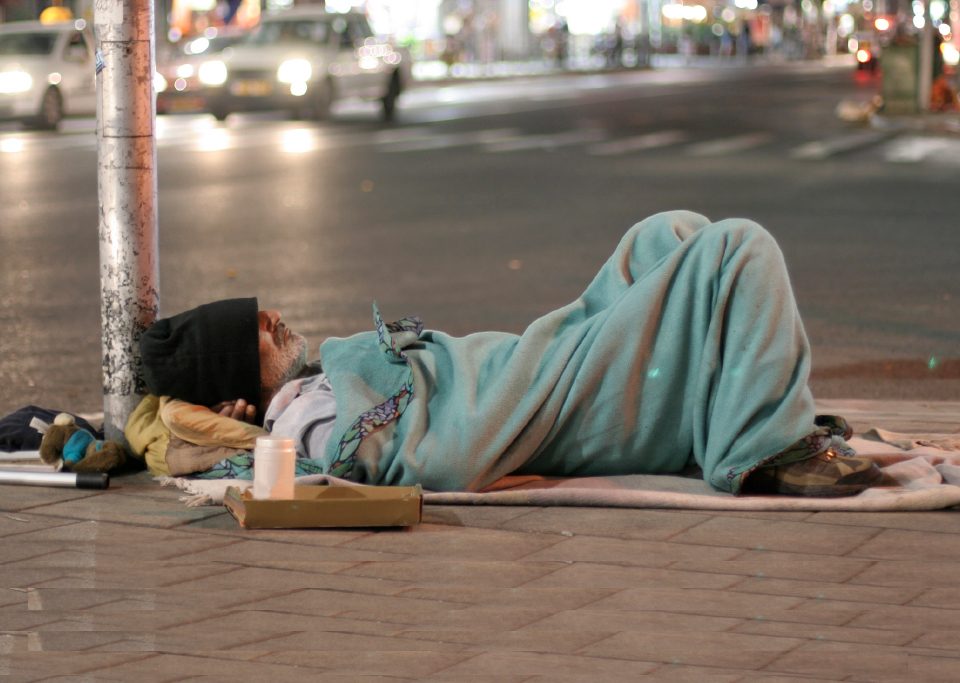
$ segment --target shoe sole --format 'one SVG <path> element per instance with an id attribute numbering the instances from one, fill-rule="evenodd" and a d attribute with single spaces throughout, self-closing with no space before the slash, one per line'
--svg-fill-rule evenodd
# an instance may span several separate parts
<path id="1" fill-rule="evenodd" d="M 793 487 L 788 484 L 781 482 L 778 493 L 785 495 L 826 498 L 831 497 L 841 497 L 855 495 L 884 481 L 885 477 L 882 471 L 878 468 L 874 468 L 865 472 L 856 474 L 858 478 L 869 474 L 869 480 L 845 484 L 839 482 L 832 484 L 803 486 Z"/>

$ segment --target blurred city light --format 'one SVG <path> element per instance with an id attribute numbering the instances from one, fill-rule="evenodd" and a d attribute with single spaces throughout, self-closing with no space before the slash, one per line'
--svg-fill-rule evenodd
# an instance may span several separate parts
<path id="1" fill-rule="evenodd" d="M 941 51 L 944 61 L 947 65 L 954 66 L 960 65 L 960 51 L 953 43 L 944 43 L 941 47 Z"/>
<path id="2" fill-rule="evenodd" d="M 23 139 L 19 137 L 13 137 L 0 140 L 0 152 L 5 153 L 18 153 L 23 151 L 24 147 Z"/>
<path id="3" fill-rule="evenodd" d="M 284 152 L 292 154 L 303 154 L 315 150 L 318 146 L 314 131 L 306 128 L 298 128 L 284 131 L 281 138 L 281 148 Z"/>

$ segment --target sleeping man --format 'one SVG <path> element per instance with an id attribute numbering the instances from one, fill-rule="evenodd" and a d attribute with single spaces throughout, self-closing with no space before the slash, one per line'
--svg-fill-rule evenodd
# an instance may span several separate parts
<path id="1" fill-rule="evenodd" d="M 259 311 L 256 299 L 234 299 L 205 305 L 155 323 L 140 341 L 144 374 L 150 392 L 211 408 L 221 415 L 248 422 L 260 421 L 256 406 L 266 407 L 262 423 L 272 433 L 296 439 L 298 456 L 316 460 L 328 474 L 368 484 L 420 485 L 434 491 L 477 491 L 508 474 L 563 476 L 677 473 L 698 465 L 713 488 L 729 492 L 826 496 L 851 495 L 879 482 L 883 475 L 870 460 L 856 457 L 843 440 L 851 435 L 842 419 L 816 415 L 808 383 L 810 352 L 781 253 L 773 238 L 760 226 L 742 219 L 713 223 L 691 212 L 657 214 L 631 228 L 579 299 L 532 322 L 520 335 L 490 331 L 458 337 L 424 329 L 416 317 L 385 324 L 374 306 L 374 331 L 323 341 L 317 361 L 307 363 L 307 341 L 287 328 L 276 311 Z"/>

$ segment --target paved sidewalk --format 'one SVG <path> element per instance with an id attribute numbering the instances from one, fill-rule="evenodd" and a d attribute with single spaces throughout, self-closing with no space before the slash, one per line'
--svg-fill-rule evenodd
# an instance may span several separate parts
<path id="1" fill-rule="evenodd" d="M 585 508 L 426 507 L 424 524 L 409 530 L 243 531 L 221 507 L 185 508 L 175 490 L 159 488 L 146 474 L 117 478 L 106 492 L 0 486 L 0 675 L 11 681 L 329 681 L 385 680 L 476 681 L 626 681 L 646 676 L 655 681 L 955 681 L 960 679 L 960 592 L 956 573 L 960 556 L 960 515 L 957 510 L 916 513 L 723 513 Z M 960 431 L 960 403 L 912 404 L 832 400 L 821 407 L 847 410 L 856 425 L 945 432 Z"/>

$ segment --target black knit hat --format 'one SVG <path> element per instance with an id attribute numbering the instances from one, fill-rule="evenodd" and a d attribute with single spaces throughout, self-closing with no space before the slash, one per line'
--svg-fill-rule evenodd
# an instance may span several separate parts
<path id="1" fill-rule="evenodd" d="M 242 298 L 213 302 L 155 322 L 141 337 L 140 346 L 144 378 L 148 389 L 152 394 L 172 397 L 203 406 L 211 406 L 219 402 L 241 398 L 258 405 L 260 398 L 260 380 L 258 306 L 256 298 Z"/>

